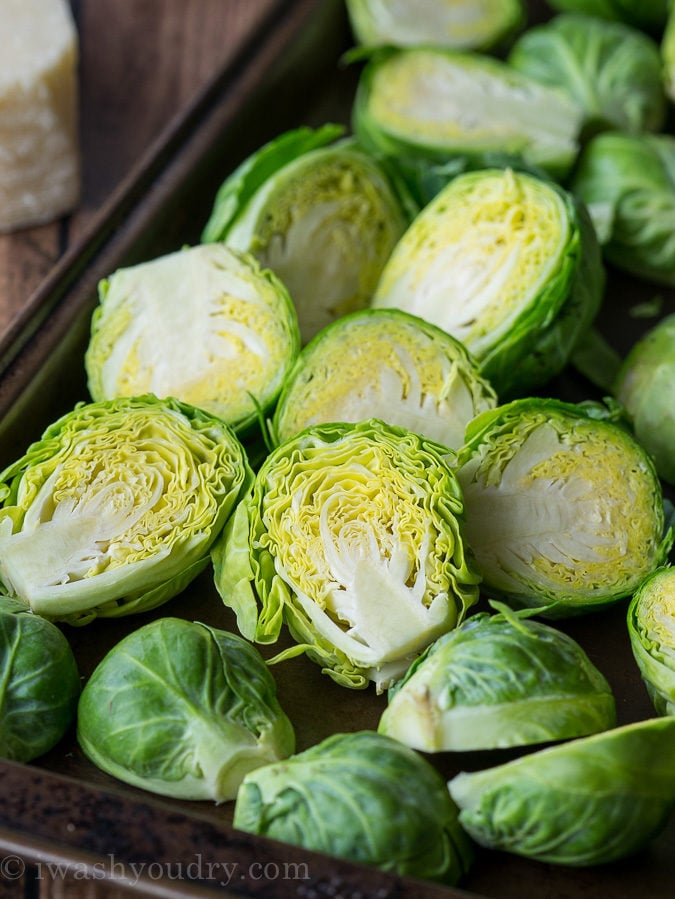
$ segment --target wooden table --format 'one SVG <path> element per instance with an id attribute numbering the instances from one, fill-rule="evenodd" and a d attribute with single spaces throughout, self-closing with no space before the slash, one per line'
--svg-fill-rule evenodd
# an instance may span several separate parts
<path id="1" fill-rule="evenodd" d="M 31 295 L 66 250 L 81 239 L 105 211 L 106 204 L 138 162 L 157 145 L 176 114 L 205 86 L 216 71 L 228 62 L 252 35 L 273 4 L 270 0 L 70 0 L 80 38 L 80 132 L 83 172 L 81 204 L 71 216 L 53 223 L 0 236 L 0 338 L 25 307 Z"/>

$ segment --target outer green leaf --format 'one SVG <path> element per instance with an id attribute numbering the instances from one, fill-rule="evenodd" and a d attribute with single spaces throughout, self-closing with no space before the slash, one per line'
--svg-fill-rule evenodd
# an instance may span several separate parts
<path id="1" fill-rule="evenodd" d="M 502 765 L 474 773 L 462 773 L 449 781 L 450 794 L 460 809 L 460 823 L 477 842 L 484 846 L 555 864 L 585 866 L 607 863 L 632 854 L 647 844 L 663 827 L 675 803 L 675 718 L 647 720 L 543 750 Z"/>
<path id="2" fill-rule="evenodd" d="M 495 615 L 480 613 L 469 618 L 456 630 L 439 638 L 411 668 L 404 679 L 390 690 L 390 701 L 380 720 L 378 730 L 424 752 L 480 750 L 547 742 L 585 735 L 613 727 L 616 723 L 615 702 L 609 685 L 578 643 L 560 631 L 494 604 L 503 611 Z"/>
<path id="3" fill-rule="evenodd" d="M 209 549 L 253 476 L 241 445 L 225 423 L 205 412 L 174 400 L 146 396 L 80 405 L 51 425 L 24 455 L 0 474 L 0 575 L 8 591 L 45 617 L 83 624 L 97 616 L 112 617 L 143 611 L 163 603 L 180 591 L 209 563 Z"/>
<path id="4" fill-rule="evenodd" d="M 277 701 L 275 683 L 258 651 L 239 636 L 198 623 L 172 618 L 161 618 L 132 632 L 112 649 L 97 666 L 82 692 L 78 710 L 78 740 L 84 752 L 95 765 L 117 778 L 143 789 L 177 798 L 225 800 L 233 799 L 244 776 L 256 767 L 289 755 L 294 749 L 293 727 Z"/>
<path id="5" fill-rule="evenodd" d="M 377 418 L 418 433 L 455 450 L 462 444 L 466 425 L 477 413 L 496 406 L 496 396 L 490 384 L 480 376 L 477 365 L 460 342 L 444 331 L 416 317 L 396 309 L 369 309 L 351 314 L 326 327 L 304 348 L 286 379 L 274 414 L 273 427 L 277 443 L 287 439 L 310 425 L 333 421 L 354 422 L 370 418 Z"/>
<path id="6" fill-rule="evenodd" d="M 63 737 L 75 719 L 80 687 L 78 667 L 72 650 L 66 638 L 57 626 L 43 618 L 27 613 L 26 605 L 3 595 L 0 599 L 0 756 L 21 762 L 28 762 L 52 749 Z"/>
<path id="7" fill-rule="evenodd" d="M 606 20 L 623 22 L 635 27 L 656 32 L 660 30 L 665 22 L 669 0 L 548 0 L 549 5 L 557 10 L 585 13 Z"/>
<path id="8" fill-rule="evenodd" d="M 556 605 L 545 613 L 549 618 L 586 612 L 631 595 L 644 578 L 664 563 L 673 540 L 670 531 L 664 536 L 664 512 L 661 485 L 649 455 L 626 429 L 610 420 L 598 417 L 594 410 L 553 400 L 529 398 L 514 401 L 477 417 L 467 428 L 466 445 L 460 454 L 457 473 L 466 503 L 466 532 L 487 590 L 520 606 Z"/>
<path id="9" fill-rule="evenodd" d="M 408 876 L 458 883 L 472 861 L 471 845 L 457 823 L 457 813 L 440 775 L 428 762 L 408 748 L 384 736 L 364 731 L 352 734 L 335 734 L 317 745 L 283 762 L 266 766 L 248 775 L 242 784 L 235 807 L 234 826 L 243 830 Z"/>
<path id="10" fill-rule="evenodd" d="M 372 304 L 376 308 L 398 308 L 428 320 L 463 342 L 501 398 L 532 392 L 565 366 L 575 345 L 598 311 L 604 286 L 604 276 L 598 243 L 587 215 L 567 191 L 548 181 L 508 169 L 487 169 L 456 176 L 418 215 L 397 245 L 382 273 Z"/>
<path id="11" fill-rule="evenodd" d="M 675 568 L 667 567 L 657 571 L 644 581 L 637 590 L 628 608 L 627 621 L 632 650 L 644 681 L 657 713 L 663 715 L 675 715 Z"/>
<path id="12" fill-rule="evenodd" d="M 225 603 L 236 610 L 239 627 L 246 638 L 268 643 L 276 641 L 284 622 L 299 645 L 290 654 L 304 651 L 341 685 L 362 689 L 372 679 L 381 689 L 404 671 L 416 654 L 436 637 L 454 627 L 477 598 L 477 579 L 463 537 L 461 492 L 445 456 L 449 450 L 408 431 L 374 420 L 355 423 L 324 424 L 308 428 L 276 448 L 262 465 L 253 487 L 213 550 L 216 586 Z"/>

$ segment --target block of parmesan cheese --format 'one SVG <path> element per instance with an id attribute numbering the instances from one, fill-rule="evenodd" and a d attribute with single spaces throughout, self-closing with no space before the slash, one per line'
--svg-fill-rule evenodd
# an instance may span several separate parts
<path id="1" fill-rule="evenodd" d="M 8 231 L 49 221 L 71 210 L 78 202 L 80 190 L 80 171 L 78 145 L 78 37 L 68 0 L 0 0 L 0 231 Z"/>

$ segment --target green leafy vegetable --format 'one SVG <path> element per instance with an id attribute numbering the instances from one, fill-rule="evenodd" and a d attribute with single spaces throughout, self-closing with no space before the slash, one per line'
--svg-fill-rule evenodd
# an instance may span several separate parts
<path id="1" fill-rule="evenodd" d="M 223 182 L 202 235 L 203 242 L 224 241 L 231 247 L 251 252 L 261 264 L 275 272 L 287 287 L 296 308 L 303 342 L 339 316 L 366 306 L 383 265 L 408 221 L 409 210 L 395 189 L 389 175 L 381 163 L 358 147 L 352 138 L 336 141 L 343 130 L 340 126 L 328 125 L 316 130 L 304 128 L 285 133 L 253 154 Z"/>
<path id="2" fill-rule="evenodd" d="M 669 0 L 546 0 L 553 9 L 567 11 L 584 13 L 609 21 L 616 21 L 623 22 L 638 28 L 646 30 L 659 31 L 665 22 Z"/>
<path id="3" fill-rule="evenodd" d="M 333 421 L 355 422 L 370 418 L 378 418 L 421 434 L 454 450 L 462 444 L 466 425 L 477 413 L 496 406 L 496 396 L 490 384 L 480 376 L 477 365 L 460 342 L 444 331 L 416 317 L 396 309 L 369 309 L 345 316 L 325 328 L 304 348 L 286 379 L 274 414 L 273 427 L 278 443 L 311 425 Z"/>
<path id="4" fill-rule="evenodd" d="M 555 603 L 545 614 L 551 618 L 587 612 L 631 595 L 641 581 L 665 561 L 673 539 L 670 531 L 664 536 L 664 512 L 661 486 L 649 455 L 626 429 L 611 419 L 621 410 L 608 410 L 604 419 L 601 408 L 564 403 L 552 399 L 524 398 L 478 416 L 467 428 L 466 444 L 459 456 L 457 474 L 465 498 L 467 539 L 474 553 L 487 590 L 517 605 L 534 607 Z"/>
<path id="5" fill-rule="evenodd" d="M 628 629 L 633 653 L 650 697 L 658 714 L 663 715 L 675 715 L 675 568 L 665 567 L 654 573 L 640 585 L 629 605 L 627 617 Z"/>
<path id="6" fill-rule="evenodd" d="M 664 826 L 675 804 L 675 721 L 675 717 L 643 721 L 536 752 L 502 765 L 473 773 L 461 773 L 449 782 L 449 791 L 460 810 L 459 822 L 480 845 L 556 864 L 578 866 L 603 864 L 628 856 L 645 846 Z"/>
<path id="7" fill-rule="evenodd" d="M 671 286 L 675 285 L 675 137 L 669 134 L 630 134 L 618 132 L 608 132 L 592 137 L 582 153 L 571 184 L 572 191 L 586 204 L 601 242 L 606 260 L 618 268 L 654 282 Z"/>
<path id="8" fill-rule="evenodd" d="M 422 648 L 456 625 L 478 597 L 477 579 L 463 537 L 461 492 L 445 455 L 450 451 L 414 433 L 374 420 L 355 423 L 329 423 L 308 428 L 278 446 L 262 464 L 252 490 L 241 502 L 213 550 L 215 582 L 223 601 L 235 610 L 239 628 L 245 637 L 266 643 L 276 642 L 284 621 L 298 645 L 280 657 L 304 651 L 341 685 L 362 689 L 372 679 L 380 690 L 403 672 Z"/>
<path id="9" fill-rule="evenodd" d="M 212 413 L 241 432 L 257 420 L 258 409 L 269 410 L 278 396 L 285 375 L 299 351 L 300 337 L 295 310 L 285 287 L 271 272 L 261 270 L 254 258 L 219 243 L 187 248 L 151 261 L 116 271 L 99 285 L 100 304 L 93 314 L 91 337 L 85 358 L 90 393 L 95 401 L 152 393 L 160 397 L 172 396 Z"/>
<path id="10" fill-rule="evenodd" d="M 671 314 L 662 319 L 637 340 L 620 366 L 615 383 L 615 396 L 624 405 L 631 418 L 636 437 L 653 457 L 658 474 L 669 483 L 675 485 L 675 314 Z"/>
<path id="11" fill-rule="evenodd" d="M 602 299 L 604 275 L 599 248 L 588 216 L 567 191 L 548 181 L 508 169 L 486 169 L 459 175 L 448 183 L 415 219 L 397 245 L 383 271 L 371 305 L 376 308 L 398 308 L 428 320 L 463 342 L 502 399 L 529 392 L 547 381 L 565 366 L 575 345 L 595 317 Z"/>
<path id="12" fill-rule="evenodd" d="M 0 474 L 0 576 L 8 592 L 48 618 L 84 625 L 98 615 L 111 618 L 154 608 L 177 594 L 208 564 L 210 548 L 252 477 L 242 446 L 225 423 L 203 411 L 172 399 L 160 400 L 152 395 L 79 405 L 50 426 L 25 454 Z"/>
<path id="13" fill-rule="evenodd" d="M 446 162 L 451 156 L 472 157 L 492 152 L 507 154 L 514 160 L 540 167 L 556 177 L 564 177 L 577 157 L 582 111 L 561 91 L 541 84 L 497 59 L 483 54 L 448 50 L 441 47 L 427 46 L 376 51 L 361 74 L 353 106 L 353 127 L 363 145 L 391 157 L 419 156 L 434 162 Z"/>
<path id="14" fill-rule="evenodd" d="M 347 0 L 347 7 L 354 34 L 360 43 L 369 46 L 411 46 L 425 44 L 436 44 L 461 49 L 488 49 L 502 42 L 523 26 L 525 21 L 525 8 L 522 0 L 436 0 L 432 4 L 425 0 Z"/>
<path id="15" fill-rule="evenodd" d="M 64 736 L 75 719 L 80 687 L 78 666 L 68 640 L 56 625 L 39 616 L 29 614 L 24 603 L 0 595 L 0 757 L 26 763 L 51 750 Z"/>
<path id="16" fill-rule="evenodd" d="M 473 856 L 470 842 L 457 823 L 457 811 L 439 774 L 427 761 L 405 746 L 382 735 L 364 731 L 352 734 L 335 734 L 317 745 L 282 762 L 260 768 L 245 777 L 235 805 L 234 826 L 243 830 L 408 876 L 457 883 L 467 871 Z"/>
<path id="17" fill-rule="evenodd" d="M 590 132 L 611 127 L 628 131 L 659 131 L 665 122 L 666 104 L 662 83 L 660 51 L 657 43 L 643 32 L 618 22 L 609 22 L 586 15 L 559 15 L 540 26 L 529 29 L 518 38 L 509 55 L 508 62 L 519 71 L 549 86 L 559 86 L 584 112 L 586 130 Z"/>
<path id="18" fill-rule="evenodd" d="M 497 603 L 498 614 L 479 613 L 433 643 L 411 667 L 403 680 L 390 689 L 389 703 L 382 716 L 377 730 L 423 752 L 482 750 L 539 743 L 581 736 L 613 727 L 616 723 L 615 702 L 608 683 L 576 641 L 557 629 L 526 618 L 532 611 L 513 612 Z"/>
<path id="19" fill-rule="evenodd" d="M 234 798 L 244 776 L 253 769 L 293 753 L 295 744 L 293 727 L 277 701 L 275 683 L 258 651 L 239 636 L 196 622 L 189 622 L 174 618 L 160 618 L 132 632 L 109 651 L 91 675 L 82 692 L 78 709 L 78 740 L 83 751 L 96 766 L 120 780 L 149 791 L 178 798 L 224 801 Z"/>

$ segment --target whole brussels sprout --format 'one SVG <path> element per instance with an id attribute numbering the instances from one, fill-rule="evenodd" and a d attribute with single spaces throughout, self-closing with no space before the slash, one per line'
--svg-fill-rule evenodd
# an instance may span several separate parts
<path id="1" fill-rule="evenodd" d="M 113 647 L 93 671 L 81 694 L 77 716 L 77 739 L 86 756 L 98 767 L 118 779 L 151 792 L 186 799 L 225 801 L 234 798 L 244 775 L 256 767 L 292 754 L 296 743 L 292 725 L 278 703 L 275 683 L 259 652 L 239 636 L 199 623 L 166 617 L 147 624 L 133 632 Z"/>
<path id="2" fill-rule="evenodd" d="M 269 411 L 276 400 L 284 378 L 300 349 L 300 336 L 295 310 L 286 288 L 272 272 L 262 270 L 254 258 L 219 243 L 191 247 L 136 265 L 118 270 L 99 284 L 100 302 L 93 315 L 91 338 L 84 358 L 91 397 L 96 401 L 151 393 L 159 397 L 174 397 L 217 416 L 240 433 L 250 429 L 260 414 Z"/>
<path id="3" fill-rule="evenodd" d="M 496 405 L 496 395 L 489 382 L 480 375 L 477 362 L 472 359 L 462 343 L 446 332 L 419 318 L 395 309 L 368 309 L 345 316 L 325 328 L 303 349 L 286 379 L 275 411 L 272 426 L 276 442 L 282 442 L 310 425 L 333 421 L 355 422 L 371 418 L 377 418 L 423 435 L 449 448 L 456 449 L 462 444 L 467 423 L 477 414 Z"/>
<path id="4" fill-rule="evenodd" d="M 496 602 L 497 614 L 479 613 L 465 620 L 457 629 L 439 638 L 413 664 L 402 681 L 389 690 L 389 702 L 379 721 L 378 731 L 425 752 L 481 750 L 541 743 L 581 736 L 614 727 L 616 720 L 615 702 L 609 684 L 576 641 L 557 629 L 526 618 L 537 610 L 512 611 Z"/>
<path id="5" fill-rule="evenodd" d="M 660 477 L 669 483 L 675 485 L 675 313 L 667 316 L 647 331 L 645 335 L 637 340 L 620 366 L 614 386 L 615 396 L 624 406 L 630 416 L 636 437 L 651 454 Z"/>
<path id="6" fill-rule="evenodd" d="M 631 134 L 620 132 L 607 132 L 594 136 L 584 148 L 571 182 L 571 189 L 587 207 L 602 247 L 604 258 L 617 268 L 659 284 L 675 287 L 675 136 L 671 134 Z"/>
<path id="7" fill-rule="evenodd" d="M 466 872 L 473 858 L 471 843 L 457 823 L 457 812 L 441 776 L 423 757 L 394 740 L 376 733 L 362 731 L 351 734 L 336 734 L 285 761 L 264 766 L 246 776 L 237 797 L 233 822 L 236 828 L 404 875 L 456 884 Z"/>
<path id="8" fill-rule="evenodd" d="M 570 193 L 549 181 L 509 169 L 484 169 L 459 175 L 450 181 L 412 222 L 385 265 L 372 302 L 373 308 L 399 308 L 435 324 L 463 342 L 502 400 L 531 392 L 564 368 L 576 343 L 596 315 L 602 299 L 604 275 L 599 247 L 589 218 Z"/>
<path id="9" fill-rule="evenodd" d="M 285 622 L 297 644 L 274 658 L 278 659 L 304 652 L 340 685 L 363 689 L 373 680 L 378 690 L 388 686 L 426 645 L 461 621 L 467 609 L 478 600 L 478 579 L 463 534 L 463 504 L 459 487 L 448 460 L 449 450 L 409 431 L 373 419 L 355 423 L 328 423 L 307 428 L 278 446 L 262 464 L 252 489 L 240 502 L 235 513 L 212 550 L 216 586 L 224 602 L 236 612 L 238 626 L 244 637 L 263 643 L 275 643 Z"/>
<path id="10" fill-rule="evenodd" d="M 252 477 L 244 449 L 227 425 L 207 412 L 169 398 L 162 401 L 151 395 L 79 405 L 48 427 L 40 439 L 0 475 L 0 577 L 7 591 L 47 618 L 84 625 L 97 616 L 115 617 L 153 609 L 177 594 L 209 564 L 209 549 Z"/>
<path id="11" fill-rule="evenodd" d="M 675 568 L 664 567 L 653 574 L 640 585 L 630 602 L 627 615 L 628 630 L 633 653 L 650 697 L 658 714 L 663 715 L 675 715 Z"/>
<path id="12" fill-rule="evenodd" d="M 584 112 L 585 128 L 588 133 L 607 128 L 615 128 L 630 131 L 659 131 L 665 122 L 666 102 L 662 81 L 661 58 L 657 43 L 643 32 L 618 22 L 609 22 L 586 15 L 563 14 L 537 27 L 529 29 L 518 38 L 511 50 L 508 61 L 514 68 L 549 86 L 559 86 Z"/>
<path id="13" fill-rule="evenodd" d="M 631 595 L 645 577 L 665 562 L 672 543 L 672 531 L 666 531 L 662 488 L 650 456 L 628 431 L 612 419 L 616 412 L 595 405 L 571 404 L 544 398 L 523 398 L 481 414 L 469 424 L 456 471 L 465 500 L 467 537 L 483 579 L 484 589 L 516 605 L 535 607 L 551 604 L 541 615 L 560 617 L 587 612 Z"/>
<path id="14" fill-rule="evenodd" d="M 77 663 L 67 638 L 55 624 L 39 616 L 31 614 L 23 603 L 0 595 L 0 757 L 26 763 L 54 748 L 64 736 L 75 719 L 80 689 L 80 680 Z"/>
<path id="15" fill-rule="evenodd" d="M 675 805 L 675 721 L 674 717 L 642 721 L 538 751 L 498 766 L 473 773 L 460 773 L 449 782 L 449 792 L 460 809 L 459 822 L 475 841 L 483 846 L 554 864 L 577 866 L 597 865 L 618 860 L 641 849 L 662 830 Z"/>
<path id="16" fill-rule="evenodd" d="M 337 140 L 345 129 L 336 125 L 325 125 L 319 129 L 299 128 L 282 134 L 249 157 L 221 185 L 202 235 L 203 242 L 225 241 L 228 246 L 250 252 L 264 266 L 272 270 L 287 287 L 296 309 L 303 343 L 336 318 L 367 305 L 383 265 L 411 215 L 408 195 L 400 196 L 383 164 L 349 138 Z"/>

